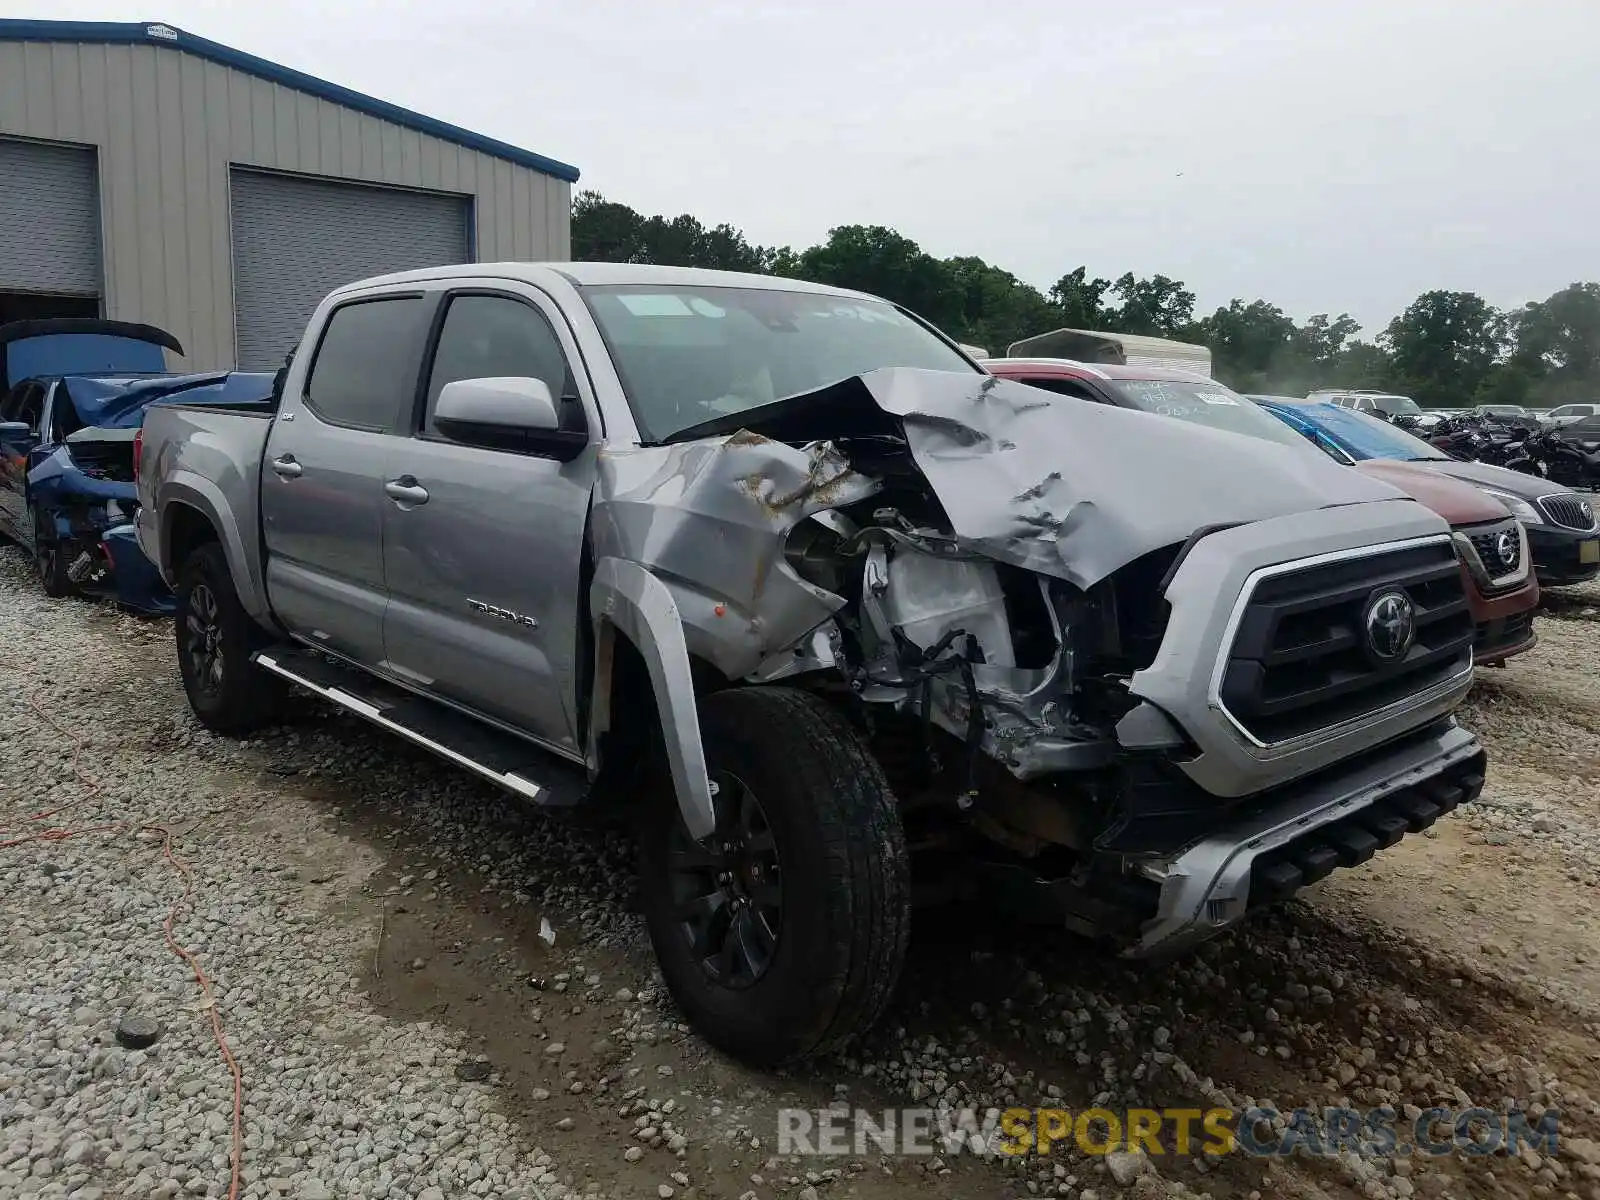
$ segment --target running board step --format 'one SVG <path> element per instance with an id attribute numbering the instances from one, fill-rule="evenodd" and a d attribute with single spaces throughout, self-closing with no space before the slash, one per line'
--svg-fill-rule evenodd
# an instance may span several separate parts
<path id="1" fill-rule="evenodd" d="M 252 655 L 256 665 L 316 694 L 330 702 L 544 807 L 567 807 L 583 801 L 589 786 L 581 768 L 523 739 L 311 651 L 291 645 L 279 645 Z"/>

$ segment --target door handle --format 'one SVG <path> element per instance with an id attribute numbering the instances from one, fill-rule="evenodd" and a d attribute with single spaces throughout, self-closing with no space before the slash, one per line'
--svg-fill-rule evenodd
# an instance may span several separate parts
<path id="1" fill-rule="evenodd" d="M 288 478 L 297 478 L 303 474 L 303 467 L 292 454 L 286 453 L 272 460 L 270 465 L 273 471 L 281 477 Z"/>
<path id="2" fill-rule="evenodd" d="M 428 491 L 420 485 L 414 476 L 408 474 L 386 482 L 384 486 L 385 493 L 392 499 L 402 504 L 419 505 L 426 503 L 430 497 Z"/>

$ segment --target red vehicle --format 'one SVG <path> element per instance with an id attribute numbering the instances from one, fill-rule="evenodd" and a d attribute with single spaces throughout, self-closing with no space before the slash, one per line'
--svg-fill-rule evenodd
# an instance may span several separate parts
<path id="1" fill-rule="evenodd" d="M 1342 457 L 1352 468 L 1382 479 L 1443 517 L 1451 525 L 1476 627 L 1475 662 L 1495 665 L 1534 646 L 1538 640 L 1532 619 L 1540 597 L 1524 529 L 1503 505 L 1475 487 L 1413 464 L 1386 460 L 1355 461 Z M 1083 363 L 1059 359 L 990 359 L 982 363 L 992 374 L 1083 400 L 1136 409 L 1274 441 L 1303 451 L 1307 440 L 1245 398 L 1212 379 L 1187 372 L 1154 367 Z"/>

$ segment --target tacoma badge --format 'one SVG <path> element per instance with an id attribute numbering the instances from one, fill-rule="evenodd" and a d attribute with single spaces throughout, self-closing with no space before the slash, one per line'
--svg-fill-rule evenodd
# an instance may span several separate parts
<path id="1" fill-rule="evenodd" d="M 475 611 L 531 628 L 538 628 L 538 622 L 535 618 L 521 614 L 505 608 L 493 605 L 471 598 L 467 598 L 466 603 Z"/>

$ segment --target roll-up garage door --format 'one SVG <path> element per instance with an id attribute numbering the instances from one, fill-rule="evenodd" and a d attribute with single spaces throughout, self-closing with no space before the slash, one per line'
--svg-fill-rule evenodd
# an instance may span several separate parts
<path id="1" fill-rule="evenodd" d="M 99 228 L 95 154 L 88 149 L 0 139 L 0 292 L 32 292 L 97 296 L 101 285 Z"/>
<path id="2" fill-rule="evenodd" d="M 231 211 L 238 366 L 245 370 L 274 370 L 295 346 L 314 307 L 330 290 L 361 278 L 396 271 L 468 261 L 468 198 L 234 169 L 231 173 Z"/>

